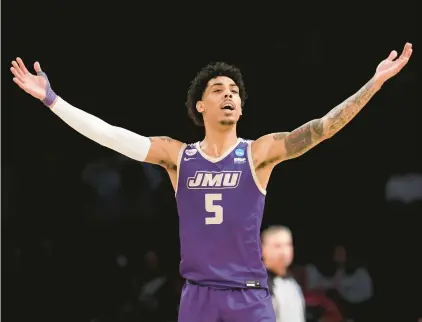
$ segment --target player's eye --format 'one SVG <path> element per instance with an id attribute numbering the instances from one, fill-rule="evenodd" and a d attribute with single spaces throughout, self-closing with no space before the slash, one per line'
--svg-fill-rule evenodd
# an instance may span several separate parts
<path id="1" fill-rule="evenodd" d="M 220 89 L 218 89 L 213 92 L 221 92 L 223 90 Z"/>
<path id="2" fill-rule="evenodd" d="M 233 90 L 232 91 L 232 92 L 237 94 L 238 92 L 239 91 Z"/>

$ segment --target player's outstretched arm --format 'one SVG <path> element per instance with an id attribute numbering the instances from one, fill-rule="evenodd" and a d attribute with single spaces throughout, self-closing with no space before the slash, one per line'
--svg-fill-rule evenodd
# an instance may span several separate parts
<path id="1" fill-rule="evenodd" d="M 266 135 L 260 138 L 253 143 L 255 145 L 254 150 L 258 151 L 258 154 L 263 156 L 257 166 L 269 164 L 274 165 L 282 161 L 300 156 L 321 142 L 331 137 L 343 128 L 354 118 L 386 81 L 395 75 L 406 65 L 412 54 L 412 45 L 407 42 L 400 57 L 396 59 L 397 55 L 397 51 L 392 51 L 388 57 L 379 64 L 374 75 L 360 90 L 330 111 L 328 114 L 321 118 L 313 120 L 290 132 L 283 132 Z"/>
<path id="2" fill-rule="evenodd" d="M 17 58 L 17 60 L 12 62 L 11 72 L 14 76 L 13 81 L 23 90 L 34 97 L 40 100 L 67 124 L 80 133 L 90 139 L 100 144 L 125 155 L 133 159 L 161 165 L 170 170 L 175 168 L 177 163 L 177 159 L 182 143 L 167 137 L 156 137 L 148 138 L 122 128 L 110 125 L 102 120 L 71 105 L 55 94 L 51 87 L 46 74 L 42 72 L 39 62 L 34 63 L 34 68 L 37 73 L 36 75 L 30 73 L 25 66 L 21 58 Z"/>

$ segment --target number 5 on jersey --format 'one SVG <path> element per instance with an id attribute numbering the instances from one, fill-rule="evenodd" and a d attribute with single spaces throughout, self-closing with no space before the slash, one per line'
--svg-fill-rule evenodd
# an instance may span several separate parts
<path id="1" fill-rule="evenodd" d="M 220 205 L 215 204 L 215 201 L 221 201 L 222 199 L 222 194 L 220 193 L 218 194 L 205 194 L 205 209 L 207 212 L 214 213 L 214 217 L 206 217 L 205 220 L 206 225 L 217 225 L 222 223 L 223 221 L 223 207 Z"/>

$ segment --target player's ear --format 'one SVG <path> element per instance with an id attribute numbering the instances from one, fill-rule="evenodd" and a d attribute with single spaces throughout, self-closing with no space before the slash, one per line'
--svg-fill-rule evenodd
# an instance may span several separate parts
<path id="1" fill-rule="evenodd" d="M 198 101 L 196 104 L 196 108 L 199 113 L 202 113 L 204 111 L 204 107 L 202 101 Z"/>
<path id="2" fill-rule="evenodd" d="M 240 113 L 241 116 L 243 113 L 243 108 L 241 108 Z"/>

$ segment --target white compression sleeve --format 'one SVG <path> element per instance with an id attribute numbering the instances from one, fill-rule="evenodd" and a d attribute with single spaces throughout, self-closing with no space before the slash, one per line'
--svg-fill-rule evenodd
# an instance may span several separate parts
<path id="1" fill-rule="evenodd" d="M 81 110 L 71 105 L 58 96 L 55 106 L 54 104 L 52 111 L 71 127 L 81 134 L 94 141 L 102 145 L 118 152 L 138 161 L 144 161 L 148 153 L 151 146 L 151 142 L 149 138 L 137 134 L 122 128 L 113 126 L 96 117 Z"/>

